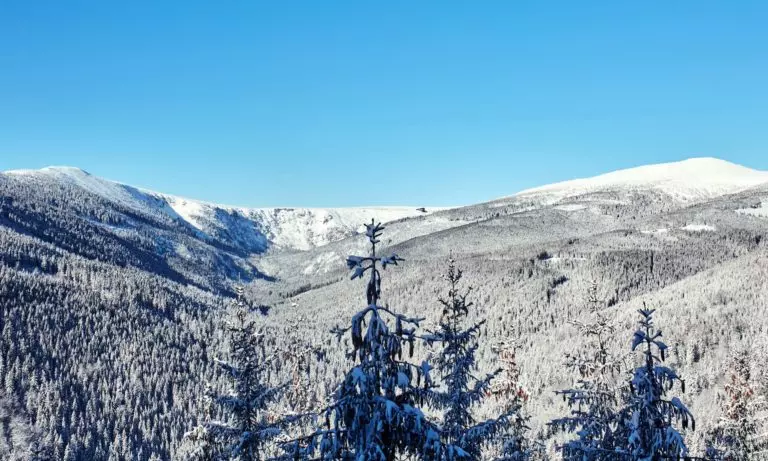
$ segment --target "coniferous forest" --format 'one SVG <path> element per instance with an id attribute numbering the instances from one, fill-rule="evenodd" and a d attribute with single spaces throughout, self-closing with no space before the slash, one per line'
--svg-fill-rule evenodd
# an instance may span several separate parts
<path id="1" fill-rule="evenodd" d="M 3 197 L 0 210 L 0 331 L 0 458 L 4 460 L 416 460 L 761 460 L 768 454 L 765 326 L 766 256 L 762 219 L 741 213 L 754 198 L 736 194 L 718 202 L 664 210 L 666 201 L 649 194 L 634 208 L 622 208 L 618 218 L 612 200 L 605 200 L 596 216 L 581 216 L 548 206 L 521 213 L 521 201 L 443 211 L 438 225 L 429 216 L 365 224 L 361 231 L 315 249 L 278 254 L 236 246 L 223 229 L 204 236 L 164 213 L 162 202 L 139 210 L 76 186 L 47 181 L 31 189 L 26 179 L 0 175 Z M 673 240 L 626 224 L 640 220 L 644 229 L 663 219 L 681 224 L 705 221 L 715 230 L 677 230 Z M 248 216 L 229 215 L 221 223 L 239 228 Z M 346 267 L 331 256 L 344 252 Z"/>

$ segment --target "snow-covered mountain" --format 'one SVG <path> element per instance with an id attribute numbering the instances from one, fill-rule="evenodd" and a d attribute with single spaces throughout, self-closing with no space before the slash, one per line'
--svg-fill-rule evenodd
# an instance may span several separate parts
<path id="1" fill-rule="evenodd" d="M 536 197 L 546 201 L 554 202 L 566 198 L 600 191 L 621 189 L 626 191 L 639 190 L 655 190 L 680 201 L 689 203 L 709 199 L 727 194 L 737 193 L 760 184 L 768 183 L 768 171 L 758 171 L 720 159 L 708 157 L 704 158 L 693 158 L 676 162 L 648 165 L 616 171 L 589 178 L 571 180 L 520 191 L 515 197 L 524 198 Z"/>
<path id="2" fill-rule="evenodd" d="M 605 207 L 612 208 L 611 213 L 642 215 L 687 206 L 768 183 L 768 172 L 755 170 L 714 158 L 694 158 L 678 162 L 644 166 L 617 171 L 590 178 L 572 180 L 534 188 L 495 201 L 458 208 L 426 208 L 425 212 L 415 207 L 303 208 L 247 208 L 215 204 L 134 187 L 94 176 L 79 168 L 65 167 L 50 167 L 37 170 L 13 170 L 0 174 L 0 179 L 12 179 L 20 188 L 31 187 L 37 190 L 56 187 L 49 195 L 61 195 L 63 190 L 81 191 L 100 200 L 78 212 L 91 222 L 121 236 L 150 228 L 158 229 L 161 235 L 153 237 L 156 252 L 167 256 L 169 246 L 178 257 L 189 260 L 199 259 L 203 247 L 210 245 L 243 256 L 268 253 L 279 256 L 259 261 L 270 274 L 301 274 L 326 271 L 343 260 L 344 252 L 356 250 L 358 241 L 348 239 L 360 233 L 363 223 L 372 219 L 393 225 L 388 226 L 389 244 L 393 245 L 421 236 L 503 215 L 540 209 L 551 206 L 560 211 L 573 212 L 587 209 L 598 214 L 607 213 Z M 283 261 L 302 261 L 304 257 L 289 255 L 315 249 L 320 251 L 311 262 L 295 270 L 292 262 L 285 271 Z M 119 219 L 104 220 L 97 217 L 100 209 L 109 209 L 120 215 Z M 210 254 L 209 259 L 221 260 L 222 256 Z"/>
<path id="3" fill-rule="evenodd" d="M 279 249 L 305 250 L 345 238 L 360 231 L 362 224 L 374 218 L 383 223 L 411 217 L 427 215 L 441 209 L 428 207 L 422 212 L 415 206 L 336 208 L 250 208 L 221 205 L 142 189 L 96 177 L 81 169 L 70 167 L 48 167 L 38 170 L 11 170 L 4 173 L 32 182 L 57 182 L 80 188 L 96 195 L 109 202 L 140 212 L 162 213 L 173 219 L 183 222 L 199 232 L 213 238 L 225 234 L 240 242 L 231 242 L 251 251 L 262 250 L 273 246 Z"/>
<path id="4" fill-rule="evenodd" d="M 88 191 L 106 201 L 140 213 L 161 214 L 177 222 L 183 223 L 192 231 L 207 239 L 227 240 L 229 244 L 249 252 L 262 252 L 270 247 L 279 250 L 307 250 L 345 239 L 358 233 L 363 223 L 375 219 L 385 223 L 413 217 L 423 217 L 448 209 L 429 207 L 424 212 L 413 206 L 338 208 L 248 208 L 215 204 L 134 187 L 94 176 L 79 168 L 67 167 L 49 167 L 38 170 L 13 170 L 3 173 L 33 184 L 55 182 Z M 768 172 L 755 170 L 714 158 L 693 158 L 684 161 L 644 166 L 617 171 L 589 178 L 572 180 L 533 188 L 492 202 L 496 206 L 513 202 L 525 202 L 528 209 L 554 204 L 589 194 L 610 191 L 624 193 L 643 191 L 654 191 L 673 201 L 688 204 L 742 191 L 760 184 L 768 183 Z M 564 206 L 578 209 L 579 205 L 570 204 Z"/>
<path id="5" fill-rule="evenodd" d="M 312 367 L 312 384 L 321 400 L 335 385 L 346 363 L 345 350 L 327 332 L 347 319 L 365 302 L 363 283 L 349 280 L 344 257 L 368 251 L 358 226 L 372 218 L 389 222 L 382 238 L 383 251 L 393 250 L 406 261 L 383 274 L 382 299 L 408 316 L 425 317 L 425 326 L 438 322 L 441 312 L 436 293 L 446 290 L 440 275 L 450 254 L 464 270 L 466 284 L 473 286 L 474 320 L 488 319 L 480 351 L 481 372 L 496 369 L 491 344 L 514 341 L 523 385 L 532 396 L 526 406 L 532 417 L 531 428 L 544 430 L 547 421 L 566 412 L 553 390 L 567 388 L 577 378 L 563 366 L 564 354 L 581 350 L 584 341 L 571 321 L 588 319 L 585 294 L 595 280 L 605 313 L 617 321 L 613 352 L 628 352 L 639 306 L 658 308 L 657 321 L 670 348 L 668 363 L 691 383 L 681 398 L 696 415 L 698 431 L 689 435 L 695 453 L 701 453 L 702 438 L 720 415 L 718 397 L 725 383 L 724 366 L 728 353 L 758 345 L 768 329 L 768 174 L 720 160 L 704 158 L 636 168 L 540 187 L 490 202 L 423 213 L 414 208 L 309 209 L 250 209 L 217 205 L 141 189 L 92 176 L 78 169 L 60 167 L 0 173 L 0 327 L 18 348 L 0 348 L 0 381 L 14 394 L 5 402 L 0 389 L 0 417 L 6 406 L 19 422 L 37 419 L 46 438 L 95 445 L 98 453 L 108 453 L 113 440 L 123 439 L 163 459 L 172 459 L 192 416 L 202 412 L 199 401 L 211 373 L 211 359 L 220 353 L 221 337 L 216 331 L 231 300 L 233 283 L 246 282 L 249 299 L 272 307 L 266 321 L 277 328 L 274 343 L 283 345 L 297 337 L 327 346 L 324 362 Z M 130 408 L 150 429 L 126 421 L 123 408 Z M 765 360 L 754 360 L 754 376 L 768 376 Z M 35 380 L 22 376 L 28 368 L 43 371 Z M 0 459 L 5 441 L 14 437 L 0 429 Z M 89 435 L 93 427 L 103 428 L 96 440 Z M 72 402 L 93 402 L 94 411 Z M 417 363 L 428 350 L 416 348 Z"/>

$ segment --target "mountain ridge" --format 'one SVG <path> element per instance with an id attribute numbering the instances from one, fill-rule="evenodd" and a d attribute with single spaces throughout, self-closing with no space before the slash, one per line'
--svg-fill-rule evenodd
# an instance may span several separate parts
<path id="1" fill-rule="evenodd" d="M 387 222 L 413 217 L 427 215 L 446 208 L 427 207 L 423 212 L 415 206 L 389 206 L 322 208 L 282 207 L 266 207 L 254 208 L 223 205 L 159 192 L 97 177 L 80 168 L 65 166 L 55 166 L 34 170 L 9 170 L 1 174 L 26 180 L 56 181 L 80 188 L 111 202 L 136 210 L 145 210 L 149 207 L 188 224 L 192 229 L 207 234 L 215 234 L 218 229 L 234 227 L 240 232 L 253 235 L 247 236 L 249 250 L 264 249 L 270 246 L 287 249 L 302 250 L 324 245 L 359 232 L 363 223 L 375 218 L 380 221 Z"/>
<path id="2" fill-rule="evenodd" d="M 128 186 L 149 194 L 170 197 L 180 200 L 192 201 L 203 204 L 215 206 L 222 208 L 240 210 L 279 210 L 302 209 L 307 210 L 350 209 L 405 209 L 409 210 L 419 208 L 418 206 L 404 205 L 349 206 L 345 207 L 330 206 L 314 207 L 286 205 L 282 206 L 254 206 L 233 205 L 168 193 L 144 187 L 134 186 L 124 182 L 105 178 L 95 175 L 80 167 L 63 165 L 51 165 L 37 169 L 13 169 L 0 171 L 0 174 L 23 176 L 31 176 L 43 174 L 53 174 L 61 177 L 68 176 L 73 179 L 78 176 L 95 178 L 99 181 L 120 186 Z M 435 209 L 446 209 L 455 207 L 424 207 Z"/>
<path id="3" fill-rule="evenodd" d="M 159 192 L 97 177 L 80 168 L 68 166 L 51 166 L 36 170 L 9 170 L 1 174 L 23 180 L 56 181 L 80 188 L 111 202 L 142 212 L 161 213 L 188 226 L 191 232 L 198 233 L 204 238 L 227 238 L 237 242 L 238 247 L 247 252 L 263 252 L 270 248 L 303 251 L 324 246 L 361 233 L 363 223 L 373 219 L 385 223 L 428 216 L 438 212 L 481 206 L 486 203 L 503 203 L 513 201 L 527 201 L 527 209 L 556 204 L 567 199 L 603 191 L 614 190 L 629 192 L 636 190 L 654 190 L 682 206 L 745 190 L 768 182 L 768 172 L 751 169 L 731 162 L 711 157 L 698 157 L 675 162 L 653 164 L 614 171 L 587 178 L 575 179 L 534 187 L 503 198 L 462 207 L 428 207 L 422 209 L 415 206 L 301 207 L 243 207 L 226 205 Z"/>
<path id="4" fill-rule="evenodd" d="M 678 161 L 647 164 L 615 170 L 587 177 L 563 180 L 528 188 L 510 195 L 486 201 L 492 201 L 541 193 L 559 191 L 570 188 L 577 189 L 615 187 L 623 185 L 642 186 L 657 186 L 661 183 L 677 181 L 692 188 L 698 183 L 708 183 L 731 186 L 730 188 L 712 191 L 720 195 L 737 192 L 762 184 L 768 184 L 768 171 L 754 169 L 716 157 L 693 157 Z M 196 199 L 157 191 L 95 176 L 82 168 L 70 166 L 49 166 L 39 169 L 19 169 L 0 171 L 0 174 L 21 175 L 33 175 L 49 173 L 62 177 L 91 177 L 103 183 L 132 187 L 144 193 L 203 205 L 207 205 L 229 210 L 250 211 L 283 210 L 397 210 L 408 211 L 415 210 L 417 206 L 401 205 L 385 206 L 321 207 L 287 206 L 253 207 L 223 204 L 201 199 Z M 449 207 L 426 207 L 427 211 L 452 209 L 460 206 Z M 684 175 L 695 176 L 695 178 L 682 179 Z"/>

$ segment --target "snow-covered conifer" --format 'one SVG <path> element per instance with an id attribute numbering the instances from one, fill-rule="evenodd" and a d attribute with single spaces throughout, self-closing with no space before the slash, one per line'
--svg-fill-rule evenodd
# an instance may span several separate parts
<path id="1" fill-rule="evenodd" d="M 46 444 L 36 440 L 32 442 L 29 448 L 28 457 L 29 461 L 51 461 L 55 459 L 55 457 L 52 448 Z"/>
<path id="2" fill-rule="evenodd" d="M 465 452 L 473 459 L 480 459 L 483 447 L 489 444 L 492 438 L 506 429 L 512 419 L 518 418 L 519 405 L 507 406 L 504 412 L 496 418 L 478 422 L 473 415 L 473 409 L 490 395 L 492 382 L 501 370 L 476 378 L 477 366 L 475 354 L 478 348 L 478 337 L 485 320 L 466 326 L 466 319 L 474 303 L 468 300 L 472 287 L 461 290 L 459 286 L 462 276 L 462 270 L 456 267 L 455 260 L 451 257 L 448 262 L 447 272 L 444 277 L 448 284 L 447 296 L 438 299 L 443 308 L 441 318 L 437 329 L 428 335 L 428 343 L 439 343 L 442 347 L 435 360 L 435 368 L 439 375 L 443 386 L 439 391 L 435 390 L 430 392 L 430 401 L 444 412 L 441 430 L 443 442 L 448 446 L 460 448 L 463 453 L 459 456 L 457 450 L 449 448 L 443 456 L 444 459 L 466 458 Z"/>
<path id="3" fill-rule="evenodd" d="M 182 461 L 215 461 L 222 458 L 212 433 L 208 428 L 206 424 L 200 424 L 184 434 L 183 442 L 175 459 Z M 205 402 L 205 421 L 210 421 L 212 418 L 213 403 L 211 398 L 212 392 L 206 389 Z"/>
<path id="4" fill-rule="evenodd" d="M 560 447 L 564 460 L 583 461 L 609 461 L 615 458 L 615 449 L 621 442 L 617 440 L 616 430 L 620 421 L 619 413 L 622 391 L 616 384 L 616 377 L 624 368 L 625 357 L 616 356 L 609 351 L 609 343 L 614 340 L 615 328 L 608 317 L 602 310 L 603 306 L 598 295 L 598 285 L 594 281 L 589 289 L 587 301 L 589 311 L 593 319 L 589 322 L 573 322 L 588 345 L 588 349 L 580 353 L 566 354 L 566 364 L 568 368 L 576 371 L 579 377 L 574 387 L 558 392 L 566 402 L 570 410 L 569 416 L 553 420 L 548 424 L 555 430 L 575 434 L 576 438 L 566 442 Z"/>
<path id="5" fill-rule="evenodd" d="M 430 423 L 418 406 L 423 390 L 431 386 L 430 367 L 426 362 L 418 366 L 407 361 L 418 338 L 416 332 L 422 319 L 406 317 L 380 305 L 381 287 L 381 270 L 403 260 L 396 255 L 382 257 L 377 255 L 376 247 L 383 228 L 379 223 L 366 224 L 366 234 L 371 246 L 370 256 L 350 256 L 347 261 L 354 280 L 369 275 L 366 291 L 367 306 L 352 317 L 351 325 L 345 328 L 333 329 L 339 339 L 349 334 L 352 346 L 348 355 L 356 363 L 346 374 L 323 413 L 323 427 L 311 436 L 295 443 L 293 447 L 294 457 L 299 455 L 298 445 L 302 444 L 305 455 L 319 451 L 321 459 L 348 459 L 378 461 L 392 461 L 401 456 L 414 456 L 429 459 L 441 451 L 440 435 L 436 427 Z"/>
<path id="6" fill-rule="evenodd" d="M 640 328 L 634 334 L 631 351 L 640 349 L 643 355 L 643 364 L 634 370 L 630 383 L 630 393 L 626 406 L 621 410 L 622 418 L 616 437 L 621 438 L 621 444 L 617 443 L 615 459 L 630 459 L 634 461 L 659 461 L 663 459 L 681 459 L 689 454 L 683 436 L 677 428 L 676 423 L 683 429 L 695 429 L 695 421 L 691 413 L 678 397 L 667 398 L 668 393 L 673 389 L 675 382 L 680 382 L 682 391 L 685 392 L 685 383 L 674 370 L 662 364 L 665 359 L 667 346 L 661 339 L 662 333 L 654 327 L 653 320 L 654 309 L 643 308 L 638 311 L 642 317 L 640 321 Z"/>
<path id="7" fill-rule="evenodd" d="M 192 439 L 199 444 L 190 457 L 194 459 L 235 459 L 241 461 L 259 460 L 274 452 L 274 447 L 269 446 L 281 433 L 286 426 L 295 421 L 295 416 L 277 417 L 267 407 L 277 399 L 286 386 L 270 386 L 266 376 L 274 361 L 282 357 L 279 353 L 268 354 L 264 343 L 265 332 L 257 328 L 245 303 L 242 287 L 237 287 L 237 310 L 234 320 L 226 324 L 230 335 L 230 359 L 216 361 L 230 382 L 229 392 L 218 394 L 209 389 L 208 397 L 211 404 L 220 408 L 228 416 L 225 421 L 210 420 L 186 434 L 186 438 Z"/>
<path id="8" fill-rule="evenodd" d="M 529 398 L 529 394 L 520 384 L 520 371 L 517 363 L 514 343 L 509 341 L 497 344 L 494 349 L 498 355 L 501 366 L 501 371 L 491 386 L 490 393 L 502 413 L 507 415 L 504 426 L 496 440 L 494 440 L 492 453 L 494 461 L 526 461 L 537 458 L 541 454 L 543 446 L 529 439 L 527 435 L 529 417 L 523 413 L 523 407 Z"/>
<path id="9" fill-rule="evenodd" d="M 723 415 L 711 432 L 708 450 L 708 455 L 713 459 L 725 461 L 745 461 L 762 460 L 768 458 L 768 421 L 766 421 L 766 411 L 768 407 L 764 396 L 758 392 L 759 384 L 754 382 L 751 371 L 751 354 L 747 351 L 740 351 L 735 354 L 730 361 L 728 382 L 725 386 L 725 397 L 723 401 Z"/>
<path id="10" fill-rule="evenodd" d="M 285 333 L 299 338 L 285 347 L 284 355 L 286 365 L 290 370 L 290 383 L 285 394 L 283 413 L 290 414 L 316 412 L 319 403 L 317 390 L 309 380 L 309 376 L 313 365 L 313 359 L 322 359 L 325 355 L 323 350 L 309 340 L 299 337 L 301 330 L 301 326 L 308 323 L 308 319 L 302 314 L 297 320 L 287 323 Z"/>

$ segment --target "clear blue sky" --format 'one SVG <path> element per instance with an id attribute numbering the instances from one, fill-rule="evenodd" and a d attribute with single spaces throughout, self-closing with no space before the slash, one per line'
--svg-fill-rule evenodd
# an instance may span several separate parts
<path id="1" fill-rule="evenodd" d="M 448 205 L 484 201 L 535 185 L 636 165 L 699 156 L 714 156 L 768 170 L 768 8 L 766 2 L 714 1 L 425 1 L 119 1 L 3 0 L 0 4 L 0 170 L 61 165 L 78 166 L 100 176 L 179 195 L 232 204 L 254 206 L 342 206 L 372 204 Z"/>

